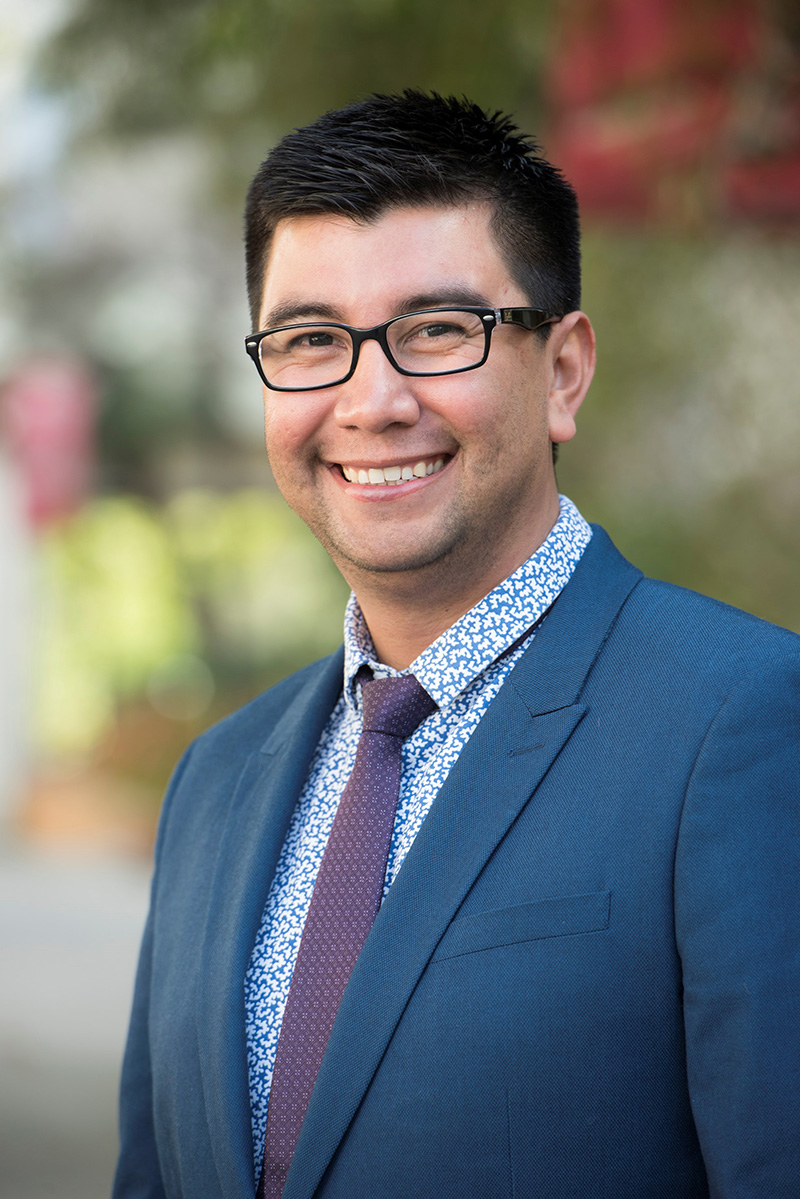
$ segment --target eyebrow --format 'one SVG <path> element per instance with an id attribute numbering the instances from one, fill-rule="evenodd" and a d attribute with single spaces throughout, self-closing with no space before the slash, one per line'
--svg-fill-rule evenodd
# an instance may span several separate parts
<path id="1" fill-rule="evenodd" d="M 320 301 L 303 301 L 291 299 L 274 307 L 265 315 L 263 328 L 272 328 L 299 321 L 321 318 L 336 321 L 341 321 L 341 315 L 335 307 Z"/>
<path id="2" fill-rule="evenodd" d="M 485 296 L 465 286 L 448 287 L 419 293 L 403 298 L 395 307 L 394 315 L 398 316 L 410 312 L 450 306 L 466 306 L 492 307 Z M 290 299 L 275 306 L 265 316 L 262 329 L 279 327 L 286 324 L 305 321 L 327 320 L 344 323 L 341 311 L 334 306 L 322 301 Z"/>
<path id="3" fill-rule="evenodd" d="M 447 306 L 469 306 L 492 307 L 485 296 L 465 286 L 454 286 L 420 293 L 404 298 L 397 314 Z"/>

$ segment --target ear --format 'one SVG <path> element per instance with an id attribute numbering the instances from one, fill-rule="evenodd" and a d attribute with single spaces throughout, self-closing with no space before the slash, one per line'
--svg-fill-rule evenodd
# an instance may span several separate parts
<path id="1" fill-rule="evenodd" d="M 562 443 L 571 440 L 576 432 L 575 418 L 592 380 L 596 362 L 595 335 L 588 317 L 579 310 L 568 314 L 553 326 L 547 344 L 551 365 L 551 384 L 548 400 L 549 434 L 551 442 Z"/>

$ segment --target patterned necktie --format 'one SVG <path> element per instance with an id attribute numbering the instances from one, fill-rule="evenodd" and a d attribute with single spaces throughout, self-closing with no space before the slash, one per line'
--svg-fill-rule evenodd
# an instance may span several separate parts
<path id="1" fill-rule="evenodd" d="M 280 1199 L 315 1081 L 345 987 L 380 906 L 400 784 L 402 743 L 437 706 L 414 676 L 362 681 L 363 725 L 353 769 L 344 789 L 321 862 L 301 940 L 280 1033 L 269 1101 L 264 1166 L 259 1193 L 262 1199 Z"/>

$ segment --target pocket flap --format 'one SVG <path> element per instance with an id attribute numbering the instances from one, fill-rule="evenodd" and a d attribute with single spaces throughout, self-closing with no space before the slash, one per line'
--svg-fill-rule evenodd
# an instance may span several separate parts
<path id="1" fill-rule="evenodd" d="M 435 961 L 491 948 L 539 939 L 605 930 L 609 926 L 611 892 L 605 891 L 571 896 L 549 898 L 526 904 L 484 912 L 454 920 L 440 942 L 431 960 Z"/>

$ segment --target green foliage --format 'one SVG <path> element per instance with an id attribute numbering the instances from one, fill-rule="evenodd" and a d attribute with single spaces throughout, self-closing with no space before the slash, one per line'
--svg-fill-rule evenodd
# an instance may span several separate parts
<path id="1" fill-rule="evenodd" d="M 598 372 L 580 416 L 578 438 L 561 452 L 558 482 L 588 516 L 608 526 L 621 550 L 648 573 L 712 595 L 800 632 L 800 485 L 797 468 L 800 416 L 796 399 L 795 329 L 800 318 L 800 294 L 795 284 L 800 266 L 800 243 L 793 237 L 777 239 L 742 230 L 694 237 L 606 229 L 591 231 L 586 238 L 584 304 L 598 335 Z"/>
<path id="2" fill-rule="evenodd" d="M 243 491 L 222 495 L 200 490 L 179 493 L 163 509 L 126 495 L 94 501 L 79 515 L 48 533 L 41 550 L 41 594 L 37 691 L 37 738 L 46 753 L 88 751 L 112 728 L 120 704 L 149 703 L 163 716 L 180 720 L 197 717 L 211 704 L 216 686 L 253 685 L 257 677 L 276 677 L 325 653 L 339 642 L 346 587 L 315 540 L 275 492 Z"/>
<path id="3" fill-rule="evenodd" d="M 156 5 L 152 0 L 81 0 L 70 22 L 50 48 L 41 68 L 49 83 L 74 94 L 94 115 L 94 126 L 106 135 L 141 135 L 188 128 L 212 139 L 223 185 L 235 197 L 276 135 L 321 113 L 374 91 L 393 92 L 411 86 L 468 94 L 479 102 L 512 110 L 529 123 L 538 124 L 540 101 L 539 80 L 548 42 L 552 3 L 520 0 L 438 0 L 291 0 L 174 0 Z"/>
<path id="4" fill-rule="evenodd" d="M 164 509 L 164 521 L 188 591 L 202 615 L 207 653 L 220 672 L 241 677 L 266 669 L 288 671 L 323 654 L 341 640 L 342 612 L 347 591 L 339 575 L 309 531 L 276 493 L 252 489 L 224 495 L 199 489 L 179 493 Z"/>
<path id="5" fill-rule="evenodd" d="M 606 523 L 624 551 L 649 572 L 705 591 L 800 630 L 800 495 L 797 462 L 800 428 L 794 347 L 800 312 L 796 281 L 800 258 L 797 235 L 770 239 L 753 231 L 708 229 L 703 236 L 638 229 L 587 229 L 584 306 L 597 328 L 600 365 L 575 443 L 563 448 L 559 481 L 590 518 Z M 272 142 L 287 129 L 367 93 L 415 86 L 468 94 L 487 106 L 513 110 L 524 128 L 542 127 L 541 79 L 550 45 L 554 1 L 403 0 L 75 0 L 74 15 L 42 64 L 48 80 L 73 97 L 99 141 L 112 144 L 171 132 L 186 133 L 206 149 L 215 189 L 207 200 L 232 230 L 246 182 Z M 279 667 L 282 652 L 288 669 L 303 651 L 311 658 L 337 636 L 342 599 L 331 567 L 321 565 L 279 499 L 248 494 L 229 499 L 193 492 L 150 514 L 167 543 L 176 581 L 169 584 L 197 639 L 193 648 L 171 643 L 170 653 L 207 660 L 216 680 Z M 175 397 L 120 371 L 108 393 L 101 448 L 125 467 L 133 488 L 157 442 L 176 436 Z M 125 691 L 123 673 L 115 672 L 107 689 L 93 699 L 100 723 Z M 769 6 L 786 36 L 796 35 L 796 4 L 777 0 Z M 208 359 L 186 388 L 193 398 L 212 374 L 218 343 L 208 334 Z M 201 321 L 211 331 L 223 302 L 213 288 Z M 222 388 L 207 384 L 206 410 L 212 411 Z M 328 609 L 336 611 L 335 632 L 326 625 Z M 49 314 L 45 290 L 36 317 Z"/>

